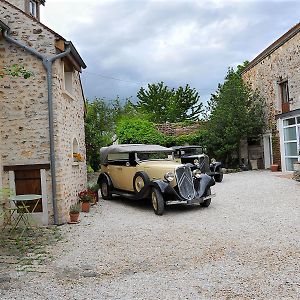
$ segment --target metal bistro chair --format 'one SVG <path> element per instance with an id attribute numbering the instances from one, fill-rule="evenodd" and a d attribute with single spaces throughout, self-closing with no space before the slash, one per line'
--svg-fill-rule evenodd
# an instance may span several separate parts
<path id="1" fill-rule="evenodd" d="M 10 189 L 6 188 L 2 188 L 1 190 L 0 188 L 0 220 L 2 220 L 2 229 L 5 229 L 8 225 L 13 226 L 16 220 L 17 216 L 16 217 L 17 208 L 14 208 L 10 206 L 10 203 L 9 198 L 13 193 Z"/>

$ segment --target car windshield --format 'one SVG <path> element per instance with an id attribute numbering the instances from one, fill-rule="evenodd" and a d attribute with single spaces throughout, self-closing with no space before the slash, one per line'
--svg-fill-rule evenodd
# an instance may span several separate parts
<path id="1" fill-rule="evenodd" d="M 196 155 L 203 154 L 203 150 L 202 147 L 199 147 L 195 148 L 187 148 L 183 150 L 181 150 L 181 154 L 185 156 Z"/>
<path id="2" fill-rule="evenodd" d="M 165 160 L 167 159 L 172 160 L 172 153 L 168 152 L 163 152 L 159 151 L 159 152 L 136 153 L 137 160 Z"/>

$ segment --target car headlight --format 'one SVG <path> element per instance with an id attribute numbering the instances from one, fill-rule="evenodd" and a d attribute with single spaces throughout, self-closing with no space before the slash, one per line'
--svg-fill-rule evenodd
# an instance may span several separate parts
<path id="1" fill-rule="evenodd" d="M 167 180 L 169 182 L 173 181 L 175 177 L 174 173 L 170 172 L 167 172 L 164 176 L 165 180 Z"/>
<path id="2" fill-rule="evenodd" d="M 201 175 L 201 170 L 197 169 L 193 171 L 193 176 L 199 179 Z"/>
<path id="3" fill-rule="evenodd" d="M 199 161 L 200 160 L 196 159 L 193 161 L 196 166 L 199 162 Z"/>

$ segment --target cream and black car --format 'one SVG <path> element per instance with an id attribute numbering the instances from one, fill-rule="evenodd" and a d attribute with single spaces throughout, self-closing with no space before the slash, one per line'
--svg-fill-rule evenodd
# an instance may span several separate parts
<path id="1" fill-rule="evenodd" d="M 204 152 L 202 146 L 196 145 L 190 145 L 188 146 L 173 146 L 172 148 L 174 152 L 174 158 L 175 160 L 184 164 L 193 164 L 203 172 L 214 178 L 215 182 L 222 182 L 223 178 L 222 166 L 221 162 L 218 162 L 215 160 L 213 158 L 209 164 L 209 158 Z"/>
<path id="2" fill-rule="evenodd" d="M 212 196 L 211 192 L 211 188 L 215 183 L 214 179 L 197 169 L 191 170 L 190 166 L 174 162 L 172 150 L 158 145 L 128 144 L 121 144 L 101 148 L 100 152 L 101 160 L 101 172 L 98 181 L 103 199 L 110 199 L 115 194 L 128 198 L 136 199 L 151 198 L 152 205 L 154 212 L 158 215 L 162 215 L 166 205 L 175 204 L 183 204 L 192 205 L 199 204 L 207 208 L 210 205 Z"/>

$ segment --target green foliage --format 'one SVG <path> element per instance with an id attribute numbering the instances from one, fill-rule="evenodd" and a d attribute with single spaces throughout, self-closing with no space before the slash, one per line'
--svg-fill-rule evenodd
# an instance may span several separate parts
<path id="1" fill-rule="evenodd" d="M 158 144 L 163 145 L 165 141 L 164 140 L 164 135 L 158 131 L 155 127 L 154 123 L 151 122 L 144 118 L 138 116 L 136 117 L 130 117 L 126 116 L 118 121 L 116 132 L 120 143 L 133 143 L 154 144 Z"/>
<path id="2" fill-rule="evenodd" d="M 102 99 L 95 98 L 93 102 L 86 101 L 85 131 L 87 158 L 88 165 L 95 171 L 99 169 L 100 161 L 100 148 L 108 145 L 112 144 L 113 138 L 115 134 L 115 125 L 117 121 L 121 116 L 125 115 L 129 115 L 133 114 L 135 110 L 133 106 L 128 99 L 123 107 L 118 98 L 112 101 L 108 102 Z"/>
<path id="3" fill-rule="evenodd" d="M 95 184 L 88 184 L 87 190 L 88 189 L 90 191 L 95 192 L 93 193 L 98 193 L 98 191 L 100 187 L 98 183 L 93 183 Z"/>
<path id="4" fill-rule="evenodd" d="M 0 68 L 0 79 L 7 75 L 9 75 L 15 77 L 23 77 L 24 79 L 28 79 L 29 77 L 33 75 L 33 73 L 32 72 L 25 69 L 24 66 L 21 66 L 17 64 L 15 64 L 8 68 L 9 67 L 6 67 L 1 70 Z"/>
<path id="5" fill-rule="evenodd" d="M 223 84 L 219 84 L 218 89 L 212 96 L 208 104 L 209 112 L 209 127 L 207 138 L 207 146 L 214 156 L 228 164 L 233 156 L 238 158 L 240 154 L 240 143 L 241 139 L 246 139 L 255 137 L 262 133 L 265 126 L 265 115 L 264 108 L 265 104 L 264 100 L 256 91 L 252 91 L 242 80 L 241 73 L 247 62 L 243 65 L 238 67 L 236 72 L 230 68 Z"/>
<path id="6" fill-rule="evenodd" d="M 205 147 L 206 145 L 206 140 L 207 132 L 205 129 L 201 129 L 196 133 L 189 134 L 177 136 L 178 137 L 170 137 L 169 141 L 168 146 L 183 145 L 201 145 Z"/>
<path id="7" fill-rule="evenodd" d="M 79 204 L 74 204 L 70 206 L 69 213 L 74 214 L 76 214 L 80 212 L 81 210 L 81 208 Z"/>
<path id="8" fill-rule="evenodd" d="M 162 133 L 157 130 L 154 123 L 150 122 L 146 117 L 138 116 L 136 117 L 124 117 L 118 122 L 117 127 L 117 135 L 120 143 L 127 143 L 158 144 L 163 146 L 170 147 L 176 145 L 182 145 L 187 144 L 192 145 L 204 145 L 206 140 L 207 132 L 204 128 L 195 133 L 191 134 L 186 134 L 178 136 L 169 136 Z"/>
<path id="9" fill-rule="evenodd" d="M 87 173 L 93 173 L 94 171 L 94 169 L 89 165 L 87 165 Z"/>
<path id="10" fill-rule="evenodd" d="M 168 87 L 162 82 L 155 84 L 148 84 L 148 88 L 147 90 L 142 87 L 137 94 L 138 102 L 136 108 L 142 113 L 147 115 L 150 121 L 157 123 L 172 122 L 180 122 L 188 120 L 195 120 L 199 119 L 200 115 L 203 111 L 203 105 L 200 101 L 200 97 L 197 91 L 188 85 L 184 87 L 180 87 L 176 90 Z"/>
<path id="11" fill-rule="evenodd" d="M 9 198 L 9 197 L 14 195 L 14 191 L 9 188 L 1 188 L 0 191 L 0 200 L 4 200 Z"/>

